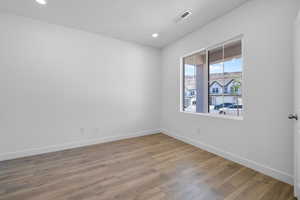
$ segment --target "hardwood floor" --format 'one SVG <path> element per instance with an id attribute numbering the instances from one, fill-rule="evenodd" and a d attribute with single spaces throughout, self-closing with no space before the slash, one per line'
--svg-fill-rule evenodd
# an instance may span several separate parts
<path id="1" fill-rule="evenodd" d="M 68 150 L 8 161 L 0 162 L 0 199 L 11 200 L 104 200 L 116 199 L 121 200 L 219 200 L 223 199 L 230 200 L 288 200 L 293 199 L 292 186 L 284 183 L 235 163 L 162 134 L 153 135 Z"/>

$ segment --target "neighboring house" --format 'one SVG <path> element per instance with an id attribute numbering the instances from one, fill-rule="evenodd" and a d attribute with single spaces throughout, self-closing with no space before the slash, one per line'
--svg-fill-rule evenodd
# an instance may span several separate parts
<path id="1" fill-rule="evenodd" d="M 239 80 L 233 79 L 231 80 L 227 83 L 226 84 L 224 87 L 225 89 L 224 93 L 227 94 L 232 94 L 241 95 L 241 87 L 237 87 L 235 86 L 241 85 L 241 81 Z"/>
<path id="2" fill-rule="evenodd" d="M 209 96 L 210 105 L 218 105 L 224 103 L 242 104 L 241 96 L 242 94 L 241 87 L 241 72 L 231 72 L 233 73 L 217 74 L 210 74 L 209 95 Z M 185 77 L 186 80 L 185 85 L 185 105 L 188 106 L 192 105 L 192 99 L 195 99 L 196 95 L 196 84 L 195 77 L 191 76 L 189 77 Z M 237 86 L 240 85 L 240 87 Z"/>
<path id="3" fill-rule="evenodd" d="M 218 81 L 214 81 L 210 84 L 209 89 L 210 87 L 210 98 L 209 96 L 210 105 L 218 105 L 224 103 L 240 104 L 241 102 L 241 87 L 237 87 L 240 86 L 241 86 L 241 81 L 236 79 L 229 79 L 223 81 L 223 84 Z"/>
<path id="4" fill-rule="evenodd" d="M 223 92 L 223 88 L 222 84 L 217 81 L 213 81 L 210 85 L 209 90 L 210 90 L 210 94 L 222 94 Z"/>

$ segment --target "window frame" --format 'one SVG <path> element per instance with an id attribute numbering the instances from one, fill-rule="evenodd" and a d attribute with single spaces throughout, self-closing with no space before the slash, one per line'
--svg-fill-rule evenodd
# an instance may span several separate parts
<path id="1" fill-rule="evenodd" d="M 180 84 L 180 93 L 179 112 L 184 114 L 188 114 L 201 116 L 208 117 L 226 119 L 239 120 L 243 120 L 246 113 L 245 101 L 245 97 L 244 93 L 245 89 L 245 81 L 244 83 L 245 77 L 245 67 L 246 69 L 245 62 L 245 56 L 244 58 L 245 50 L 244 52 L 245 47 L 244 36 L 245 35 L 241 34 L 239 35 L 231 38 L 226 40 L 226 38 L 223 42 L 219 42 L 213 45 L 207 45 L 207 47 L 196 50 L 186 54 L 180 57 L 179 62 L 180 60 L 180 71 L 179 69 L 180 75 L 180 80 L 179 78 Z M 183 107 L 184 101 L 184 83 L 185 79 L 184 72 L 184 58 L 198 53 L 202 51 L 206 51 L 206 60 L 208 63 L 208 51 L 215 48 L 225 45 L 232 42 L 236 41 L 240 40 L 242 45 L 241 49 L 242 49 L 241 55 L 242 59 L 242 67 L 243 71 L 242 72 L 242 76 L 241 81 L 242 79 L 243 89 L 241 90 L 241 94 L 243 98 L 243 107 L 244 111 L 243 112 L 243 116 L 218 115 L 210 113 L 205 113 L 189 112 L 184 110 L 184 105 Z M 207 86 L 209 89 L 209 83 L 208 81 Z M 209 98 L 209 95 L 206 96 Z"/>

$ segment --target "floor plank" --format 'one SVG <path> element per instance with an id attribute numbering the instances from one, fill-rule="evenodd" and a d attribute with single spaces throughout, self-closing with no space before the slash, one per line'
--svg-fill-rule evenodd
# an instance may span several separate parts
<path id="1" fill-rule="evenodd" d="M 57 152 L 0 162 L 0 200 L 114 200 L 244 200 L 287 200 L 294 199 L 292 186 L 225 159 L 162 134 L 146 136 L 113 142 Z"/>

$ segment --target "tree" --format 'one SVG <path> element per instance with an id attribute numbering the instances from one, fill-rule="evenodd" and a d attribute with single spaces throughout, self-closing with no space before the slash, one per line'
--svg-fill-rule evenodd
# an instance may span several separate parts
<path id="1" fill-rule="evenodd" d="M 238 92 L 241 87 L 241 82 L 238 80 L 234 80 L 233 82 L 233 86 L 231 88 L 232 91 L 231 92 L 236 95 L 238 95 Z"/>
<path id="2" fill-rule="evenodd" d="M 233 83 L 232 89 L 232 93 L 233 93 L 235 98 L 235 102 L 237 102 L 237 114 L 239 117 L 240 112 L 239 114 L 239 108 L 238 103 L 239 105 L 238 101 L 238 97 L 241 86 L 241 82 L 238 80 L 234 80 Z"/>

